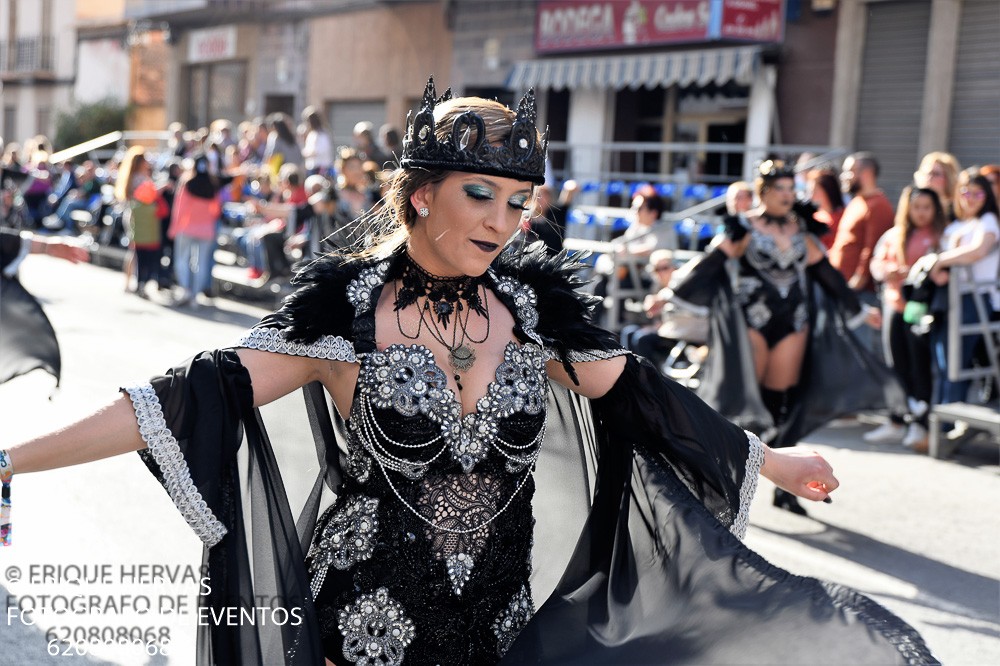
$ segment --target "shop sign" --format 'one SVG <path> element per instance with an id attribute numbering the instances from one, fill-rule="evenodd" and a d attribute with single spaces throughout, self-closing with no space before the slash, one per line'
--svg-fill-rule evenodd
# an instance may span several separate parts
<path id="1" fill-rule="evenodd" d="M 231 59 L 236 56 L 237 26 L 224 26 L 216 28 L 204 29 L 191 31 L 189 38 L 188 61 L 192 63 L 206 62 Z"/>
<path id="2" fill-rule="evenodd" d="M 615 49 L 729 39 L 761 41 L 779 41 L 783 33 L 783 0 L 541 0 L 536 13 L 535 49 L 538 54 L 599 49 Z"/>
<path id="3" fill-rule="evenodd" d="M 720 30 L 718 36 L 722 39 L 727 39 L 769 42 L 780 42 L 783 38 L 784 21 L 783 0 L 724 0 L 722 5 Z"/>

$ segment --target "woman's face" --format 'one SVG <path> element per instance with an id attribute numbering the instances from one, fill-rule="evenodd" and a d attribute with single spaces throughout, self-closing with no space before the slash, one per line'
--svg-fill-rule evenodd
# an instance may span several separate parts
<path id="1" fill-rule="evenodd" d="M 361 160 L 353 157 L 344 160 L 341 170 L 346 187 L 363 187 L 365 178 L 364 168 Z"/>
<path id="2" fill-rule="evenodd" d="M 779 216 L 787 215 L 790 211 L 795 200 L 795 182 L 793 178 L 780 178 L 773 181 L 769 186 L 765 188 L 761 196 L 761 202 L 768 214 Z"/>
<path id="3" fill-rule="evenodd" d="M 529 206 L 532 193 L 531 182 L 486 175 L 452 172 L 443 181 L 423 186 L 412 195 L 410 201 L 416 210 L 426 207 L 430 214 L 426 217 L 417 217 L 410 233 L 409 248 L 414 259 L 429 272 L 443 276 L 471 275 L 476 276 L 483 274 L 516 231 Z"/>
<path id="4" fill-rule="evenodd" d="M 931 197 L 925 194 L 921 194 L 912 198 L 910 202 L 909 213 L 909 218 L 914 227 L 921 228 L 929 226 L 934 219 L 935 213 L 935 208 Z"/>
<path id="5" fill-rule="evenodd" d="M 651 271 L 657 282 L 662 287 L 666 287 L 669 283 L 674 271 L 674 268 L 672 262 L 668 260 L 660 260 L 657 264 L 651 267 Z"/>
<path id="6" fill-rule="evenodd" d="M 986 193 L 978 184 L 970 183 L 959 188 L 959 195 L 963 200 L 964 208 L 967 212 L 969 217 L 974 217 L 978 216 L 985 202 Z"/>
<path id="7" fill-rule="evenodd" d="M 751 192 L 748 190 L 738 190 L 733 197 L 733 208 L 736 213 L 739 214 L 745 213 L 753 207 L 753 200 Z"/>
<path id="8" fill-rule="evenodd" d="M 928 188 L 934 190 L 940 197 L 947 197 L 948 193 L 947 173 L 944 166 L 938 162 L 933 162 L 929 170 L 917 172 L 915 180 L 919 186 Z"/>

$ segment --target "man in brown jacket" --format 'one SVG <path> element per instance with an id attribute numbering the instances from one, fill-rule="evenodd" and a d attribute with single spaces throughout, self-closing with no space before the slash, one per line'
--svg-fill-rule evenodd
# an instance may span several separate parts
<path id="1" fill-rule="evenodd" d="M 853 197 L 845 209 L 833 244 L 829 253 L 829 262 L 842 273 L 852 289 L 862 294 L 874 294 L 874 285 L 869 266 L 875 245 L 884 233 L 894 225 L 894 209 L 887 197 L 878 187 L 879 164 L 873 153 L 859 152 L 846 157 L 840 177 L 842 188 Z"/>

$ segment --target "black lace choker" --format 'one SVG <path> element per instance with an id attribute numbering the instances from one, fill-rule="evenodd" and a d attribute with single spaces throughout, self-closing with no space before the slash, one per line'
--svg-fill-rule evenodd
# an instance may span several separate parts
<path id="1" fill-rule="evenodd" d="M 466 304 L 468 310 L 487 317 L 479 292 L 481 278 L 468 276 L 446 277 L 434 275 L 420 266 L 407 252 L 403 257 L 404 264 L 400 279 L 401 283 L 394 306 L 397 311 L 415 303 L 421 298 L 426 298 L 431 311 L 437 322 L 447 329 L 451 323 L 451 316 L 463 310 L 462 303 Z"/>
<path id="2" fill-rule="evenodd" d="M 490 323 L 488 302 L 480 295 L 482 278 L 469 276 L 445 277 L 435 275 L 425 270 L 407 253 L 402 256 L 403 266 L 395 296 L 394 308 L 400 333 L 410 339 L 417 339 L 425 326 L 432 337 L 449 350 L 449 363 L 456 372 L 463 372 L 471 368 L 476 359 L 475 350 L 465 343 L 481 344 L 489 335 Z M 416 333 L 412 335 L 404 332 L 399 312 L 412 304 L 418 304 L 420 319 Z M 469 316 L 474 312 L 486 320 L 486 332 L 482 339 L 473 339 L 468 333 Z M 456 373 L 455 378 L 461 391 L 460 376 Z M 448 326 L 452 326 L 451 335 L 447 336 Z"/>
<path id="3" fill-rule="evenodd" d="M 772 215 L 766 212 L 762 212 L 761 215 L 766 224 L 775 224 L 779 226 L 782 226 L 789 221 L 789 215 Z"/>

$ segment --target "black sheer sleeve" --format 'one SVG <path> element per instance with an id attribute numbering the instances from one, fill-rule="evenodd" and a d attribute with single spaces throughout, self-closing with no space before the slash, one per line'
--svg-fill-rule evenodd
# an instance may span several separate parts
<path id="1" fill-rule="evenodd" d="M 696 261 L 689 269 L 686 265 L 682 270 L 686 272 L 672 290 L 672 297 L 690 305 L 704 307 L 710 306 L 717 290 L 720 282 L 726 278 L 725 266 L 728 258 L 721 249 L 715 248 Z"/>
<path id="2" fill-rule="evenodd" d="M 258 411 L 254 409 L 251 380 L 234 349 L 203 353 L 148 383 L 124 388 L 132 400 L 140 432 L 148 448 L 139 454 L 167 491 L 178 510 L 205 545 L 204 563 L 207 568 L 209 593 L 199 596 L 199 604 L 211 610 L 204 617 L 220 619 L 199 624 L 198 663 L 209 664 L 311 664 L 322 663 L 322 652 L 304 563 L 303 536 L 297 528 L 296 521 L 309 522 L 304 516 L 315 515 L 324 475 L 318 471 L 313 490 L 296 518 L 273 449 Z M 251 615 L 256 621 L 230 621 Z"/>
<path id="3" fill-rule="evenodd" d="M 759 471 L 763 461 L 763 447 L 755 435 L 744 431 L 721 416 L 689 390 L 664 377 L 647 360 L 630 356 L 620 378 L 606 395 L 591 402 L 596 420 L 609 430 L 614 441 L 630 440 L 637 447 L 668 464 L 691 491 L 723 525 L 741 536 L 745 533 L 750 502 L 755 492 Z"/>
<path id="4" fill-rule="evenodd" d="M 29 253 L 31 245 L 30 237 L 22 238 L 19 232 L 9 229 L 0 229 L 0 324 L 4 328 L 0 337 L 0 384 L 37 369 L 41 369 L 54 376 L 58 386 L 61 369 L 61 356 L 54 329 L 38 301 L 22 285 L 17 276 L 18 267 Z"/>
<path id="5" fill-rule="evenodd" d="M 861 304 L 856 294 L 849 287 L 847 282 L 841 273 L 831 265 L 826 257 L 818 262 L 807 267 L 807 273 L 817 283 L 851 316 L 858 314 L 861 310 Z"/>

